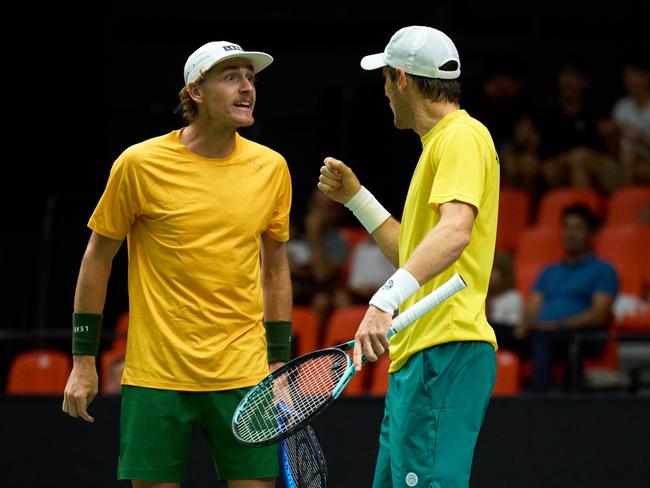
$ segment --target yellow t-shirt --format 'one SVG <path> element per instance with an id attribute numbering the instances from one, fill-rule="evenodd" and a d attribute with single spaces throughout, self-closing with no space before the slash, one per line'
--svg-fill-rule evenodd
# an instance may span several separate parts
<path id="1" fill-rule="evenodd" d="M 265 330 L 263 324 L 263 300 L 260 277 L 260 245 L 263 232 L 278 241 L 288 241 L 291 198 L 291 179 L 285 159 L 275 151 L 237 135 L 235 150 L 228 157 L 216 159 L 197 156 L 179 141 L 180 129 L 129 147 L 115 161 L 104 193 L 89 221 L 89 227 L 101 235 L 118 240 L 128 237 L 129 274 L 129 326 L 123 384 L 155 388 L 194 391 L 223 390 L 253 385 L 268 374 Z"/>
<path id="2" fill-rule="evenodd" d="M 497 348 L 495 335 L 485 316 L 485 301 L 494 254 L 497 224 L 499 185 L 499 162 L 491 136 L 485 126 L 461 109 L 447 115 L 421 138 L 423 150 L 411 181 L 402 216 L 399 245 L 399 262 L 402 267 L 417 246 L 439 221 L 438 205 L 454 200 L 471 204 L 477 211 L 470 242 L 461 255 L 449 268 L 425 285 L 401 305 L 400 310 L 404 310 L 447 280 L 455 273 L 459 273 L 467 284 L 467 288 L 453 296 L 392 338 L 390 351 L 392 372 L 401 368 L 412 354 L 432 346 L 453 341 L 487 341 Z"/>

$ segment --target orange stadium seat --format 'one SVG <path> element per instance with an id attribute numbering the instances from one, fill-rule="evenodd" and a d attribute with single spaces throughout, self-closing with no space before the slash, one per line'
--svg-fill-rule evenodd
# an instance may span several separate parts
<path id="1" fill-rule="evenodd" d="M 318 315 L 308 306 L 304 305 L 294 305 L 293 310 L 292 322 L 293 348 L 293 357 L 297 357 L 316 350 L 320 347 L 320 337 L 321 333 Z"/>
<path id="2" fill-rule="evenodd" d="M 613 225 L 636 222 L 641 209 L 646 205 L 650 203 L 650 185 L 639 185 L 620 188 L 611 194 L 607 203 L 605 221 L 607 225 Z"/>
<path id="3" fill-rule="evenodd" d="M 331 314 L 326 324 L 323 340 L 323 347 L 330 347 L 347 341 L 353 339 L 360 323 L 364 316 L 367 309 L 367 305 L 354 305 L 336 310 Z M 367 362 L 361 371 L 354 376 L 343 392 L 343 396 L 356 396 L 366 394 L 366 383 L 371 374 L 372 364 Z"/>
<path id="4" fill-rule="evenodd" d="M 583 188 L 567 187 L 548 190 L 540 197 L 539 205 L 536 217 L 536 225 L 539 226 L 561 227 L 561 219 L 563 210 L 566 208 L 576 204 L 583 204 L 587 206 L 597 218 L 602 217 L 604 204 L 603 198 L 595 189 Z"/>
<path id="5" fill-rule="evenodd" d="M 122 351 L 122 354 L 125 354 L 126 350 L 127 335 L 129 320 L 129 311 L 124 311 L 118 318 L 115 325 L 114 330 L 114 337 L 111 344 L 111 349 L 116 350 Z"/>
<path id="6" fill-rule="evenodd" d="M 556 228 L 546 227 L 533 227 L 523 231 L 520 236 L 515 257 L 514 268 L 516 285 L 523 297 L 527 298 L 534 283 L 541 270 L 547 265 L 557 261 L 563 257 L 564 253 L 561 240 L 560 230 Z"/>
<path id="7" fill-rule="evenodd" d="M 619 356 L 619 341 L 617 333 L 617 325 L 613 319 L 610 322 L 610 323 L 608 336 L 603 347 L 602 353 L 597 357 L 587 357 L 583 359 L 583 367 L 585 371 L 593 369 L 607 369 L 615 371 L 619 370 L 620 365 Z"/>
<path id="8" fill-rule="evenodd" d="M 498 350 L 496 354 L 497 368 L 496 375 L 496 379 L 492 395 L 499 396 L 507 396 L 516 395 L 521 392 L 521 383 L 520 360 L 517 354 L 511 351 L 503 350 Z"/>
<path id="9" fill-rule="evenodd" d="M 647 226 L 634 223 L 617 225 L 607 226 L 596 233 L 594 244 L 594 250 L 597 255 L 614 266 L 619 278 L 619 291 L 639 297 L 643 296 L 644 270 L 650 251 L 650 232 Z"/>
<path id="10" fill-rule="evenodd" d="M 47 349 L 38 349 L 19 353 L 13 358 L 9 370 L 6 388 L 7 395 L 63 395 L 68 376 L 71 370 L 71 360 L 69 355 L 57 350 Z"/>
<path id="11" fill-rule="evenodd" d="M 650 334 L 650 308 L 639 314 L 633 315 L 625 315 L 618 324 L 618 330 L 622 332 L 629 333 Z"/>
<path id="12" fill-rule="evenodd" d="M 511 252 L 515 251 L 520 233 L 529 226 L 530 222 L 531 204 L 531 200 L 529 194 L 523 190 L 515 188 L 501 188 L 500 193 L 499 201 L 498 224 L 496 242 L 496 248 L 504 251 Z"/>
<path id="13" fill-rule="evenodd" d="M 108 388 L 110 384 L 110 378 L 111 368 L 116 361 L 125 356 L 125 352 L 120 349 L 112 348 L 100 353 L 100 364 L 101 380 L 100 391 L 104 394 L 110 394 L 116 392 L 109 391 Z"/>

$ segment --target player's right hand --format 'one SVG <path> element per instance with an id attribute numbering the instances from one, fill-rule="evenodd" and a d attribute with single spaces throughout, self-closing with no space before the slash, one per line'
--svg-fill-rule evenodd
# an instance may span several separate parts
<path id="1" fill-rule="evenodd" d="M 341 161 L 331 157 L 324 158 L 324 164 L 320 170 L 318 188 L 335 201 L 345 204 L 361 189 L 361 185 L 358 179 L 352 170 Z"/>
<path id="2" fill-rule="evenodd" d="M 87 409 L 90 404 L 98 393 L 98 378 L 94 356 L 74 356 L 74 364 L 65 388 L 62 408 L 63 412 L 68 413 L 71 417 L 80 418 L 90 423 L 94 422 L 94 418 L 88 414 Z"/>

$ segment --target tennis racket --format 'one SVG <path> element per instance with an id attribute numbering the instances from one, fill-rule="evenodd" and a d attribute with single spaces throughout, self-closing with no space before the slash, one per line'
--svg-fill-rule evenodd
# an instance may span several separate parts
<path id="1" fill-rule="evenodd" d="M 312 426 L 308 424 L 301 429 L 294 432 L 279 443 L 279 454 L 284 483 L 286 488 L 327 488 L 327 468 L 323 452 Z"/>
<path id="2" fill-rule="evenodd" d="M 354 348 L 354 340 L 333 347 L 313 352 L 294 359 L 269 375 L 249 391 L 244 397 L 233 414 L 232 431 L 236 439 L 242 444 L 252 446 L 263 446 L 278 442 L 303 427 L 338 397 L 355 373 L 351 358 L 345 351 Z M 462 278 L 456 273 L 446 282 L 400 314 L 392 322 L 392 326 L 386 335 L 389 339 L 398 332 L 412 323 L 433 308 L 467 286 Z"/>

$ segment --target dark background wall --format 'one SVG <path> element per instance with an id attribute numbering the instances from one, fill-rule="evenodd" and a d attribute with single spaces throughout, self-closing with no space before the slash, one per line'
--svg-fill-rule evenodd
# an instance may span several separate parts
<path id="1" fill-rule="evenodd" d="M 649 398 L 627 397 L 576 397 L 557 398 L 493 398 L 477 443 L 470 488 L 647 488 L 650 472 L 647 455 L 650 449 Z M 95 424 L 88 424 L 61 414 L 59 398 L 0 398 L 0 416 L 11 421 L 3 424 L 3 441 L 0 445 L 0 485 L 7 488 L 78 488 L 127 488 L 130 483 L 116 481 L 119 422 L 119 397 L 99 397 L 89 410 L 96 419 Z M 377 441 L 384 400 L 377 398 L 341 398 L 315 419 L 314 425 L 327 460 L 330 488 L 365 488 L 371 485 L 377 449 Z M 224 487 L 218 484 L 203 437 L 196 435 L 188 467 L 185 488 Z"/>
<path id="2" fill-rule="evenodd" d="M 543 104 L 552 94 L 556 69 L 563 60 L 577 57 L 589 64 L 593 78 L 592 94 L 605 107 L 621 94 L 620 63 L 630 47 L 649 52 L 644 2 L 614 2 L 600 6 L 570 2 L 538 2 L 505 6 L 495 2 L 409 2 L 382 7 L 376 2 L 328 2 L 292 5 L 276 2 L 204 2 L 169 5 L 114 2 L 74 8 L 59 4 L 36 9 L 27 4 L 15 5 L 17 13 L 5 18 L 18 32 L 5 42 L 5 156 L 2 170 L 0 264 L 5 290 L 0 296 L 0 331 L 68 328 L 76 273 L 90 231 L 84 226 L 102 191 L 112 162 L 126 146 L 180 127 L 182 121 L 172 113 L 182 81 L 182 69 L 187 56 L 204 42 L 223 39 L 272 54 L 277 60 L 259 76 L 255 126 L 241 132 L 283 153 L 289 162 L 294 184 L 294 218 L 300 219 L 323 158 L 329 154 L 345 160 L 392 213 L 398 215 L 421 144 L 414 133 L 395 130 L 379 73 L 360 70 L 359 61 L 363 55 L 382 51 L 393 32 L 404 25 L 425 24 L 441 28 L 455 40 L 462 60 L 463 104 L 471 113 L 481 95 L 482 82 L 493 67 L 507 63 L 519 66 L 532 99 Z M 106 308 L 107 331 L 119 313 L 126 308 L 125 256 L 123 251 L 116 261 Z M 2 370 L 15 350 L 35 346 L 33 339 L 2 342 Z M 46 344 L 67 349 L 68 338 Z"/>

